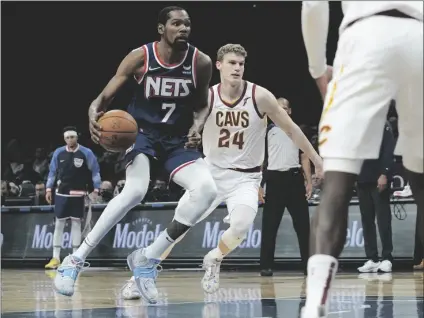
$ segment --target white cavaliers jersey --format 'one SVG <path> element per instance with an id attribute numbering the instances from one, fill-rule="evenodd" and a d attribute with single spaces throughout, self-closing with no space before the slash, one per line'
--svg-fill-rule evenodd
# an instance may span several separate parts
<path id="1" fill-rule="evenodd" d="M 262 165 L 264 160 L 266 128 L 267 124 L 266 118 L 260 114 L 256 105 L 255 96 L 256 85 L 246 81 L 242 96 L 235 103 L 230 104 L 222 100 L 220 93 L 220 84 L 214 86 L 210 88 L 210 114 L 205 123 L 202 140 L 204 153 L 206 157 L 207 162 L 216 166 L 223 168 L 251 169 Z"/>
<path id="2" fill-rule="evenodd" d="M 389 10 L 397 10 L 418 20 L 423 21 L 423 1 L 342 1 L 342 8 L 344 17 L 340 26 L 340 32 L 342 32 L 348 24 L 358 19 L 366 17 L 371 16 L 377 13 Z"/>

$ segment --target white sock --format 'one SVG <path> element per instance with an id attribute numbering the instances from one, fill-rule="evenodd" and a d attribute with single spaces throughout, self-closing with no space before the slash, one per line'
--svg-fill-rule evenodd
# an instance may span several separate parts
<path id="1" fill-rule="evenodd" d="M 306 296 L 307 296 L 305 308 L 310 308 L 314 310 L 320 306 L 327 306 L 332 282 L 333 281 L 338 269 L 338 263 L 337 259 L 329 255 L 317 254 L 309 258 L 308 265 L 307 287 Z"/>
<path id="2" fill-rule="evenodd" d="M 53 258 L 57 258 L 60 262 L 60 254 L 63 236 L 64 228 L 66 223 L 66 219 L 57 219 L 56 217 L 55 224 L 55 228 L 53 238 Z"/>
<path id="3" fill-rule="evenodd" d="M 126 173 L 126 182 L 124 188 L 121 193 L 112 199 L 108 204 L 91 231 L 74 254 L 78 258 L 85 260 L 91 251 L 99 244 L 101 240 L 126 214 L 130 210 L 142 201 L 147 191 L 150 178 L 150 169 L 149 160 L 146 155 L 140 154 L 133 160 L 132 164 L 128 166 Z"/>
<path id="4" fill-rule="evenodd" d="M 208 253 L 210 257 L 214 259 L 218 259 L 219 261 L 223 261 L 222 260 L 225 256 L 219 248 L 220 247 L 217 247 L 215 248 Z"/>
<path id="5" fill-rule="evenodd" d="M 160 259 L 161 256 L 168 248 L 170 246 L 174 243 L 174 241 L 168 234 L 167 229 L 166 228 L 157 238 L 152 244 L 145 249 L 145 256 L 150 259 Z"/>
<path id="6" fill-rule="evenodd" d="M 71 219 L 71 233 L 72 241 L 73 253 L 75 253 L 80 245 L 81 243 L 81 219 Z"/>

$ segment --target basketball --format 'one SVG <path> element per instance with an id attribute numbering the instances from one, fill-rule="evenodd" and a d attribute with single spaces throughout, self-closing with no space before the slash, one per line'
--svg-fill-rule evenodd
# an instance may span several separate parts
<path id="1" fill-rule="evenodd" d="M 135 142 L 138 131 L 138 125 L 134 118 L 127 112 L 120 110 L 111 110 L 98 119 L 98 124 L 102 127 L 100 141 L 100 145 L 107 150 L 113 152 L 119 152 L 124 151 L 134 144 Z"/>

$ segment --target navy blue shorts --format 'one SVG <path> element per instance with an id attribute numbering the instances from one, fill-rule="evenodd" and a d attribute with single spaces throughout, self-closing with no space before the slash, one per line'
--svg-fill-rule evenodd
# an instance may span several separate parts
<path id="1" fill-rule="evenodd" d="M 84 217 L 85 207 L 85 196 L 76 196 L 62 195 L 56 192 L 55 197 L 55 202 L 54 211 L 55 217 L 59 219 L 74 218 L 82 219 Z"/>
<path id="2" fill-rule="evenodd" d="M 143 132 L 138 133 L 135 144 L 127 150 L 125 158 L 127 167 L 132 162 L 138 154 L 142 153 L 148 156 L 151 160 L 151 164 L 154 170 L 152 173 L 159 172 L 164 168 L 171 178 L 178 169 L 189 163 L 194 161 L 202 157 L 202 153 L 194 149 L 185 149 L 184 147 L 187 140 L 187 136 L 170 136 L 151 129 L 148 130 L 144 129 Z"/>

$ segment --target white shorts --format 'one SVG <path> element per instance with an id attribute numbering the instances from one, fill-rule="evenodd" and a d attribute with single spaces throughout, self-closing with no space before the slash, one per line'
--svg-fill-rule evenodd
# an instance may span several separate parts
<path id="1" fill-rule="evenodd" d="M 378 158 L 389 105 L 392 99 L 396 100 L 396 106 L 399 117 L 399 138 L 396 149 L 396 154 L 403 156 L 403 161 L 406 168 L 415 172 L 423 172 L 423 23 L 413 19 L 373 16 L 357 22 L 345 30 L 340 36 L 333 69 L 333 79 L 329 84 L 319 127 L 319 151 L 324 160 L 324 170 L 332 170 L 332 163 L 356 160 L 361 164 L 362 160 Z"/>
<path id="2" fill-rule="evenodd" d="M 225 222 L 229 223 L 232 211 L 239 205 L 246 205 L 252 208 L 257 214 L 258 208 L 258 193 L 262 176 L 262 172 L 252 173 L 240 172 L 228 169 L 221 168 L 208 164 L 212 175 L 217 187 L 218 193 L 217 197 L 210 207 L 197 223 L 199 223 L 212 213 L 221 203 L 225 203 L 229 214 L 224 220 Z M 179 201 L 183 202 L 188 199 L 188 193 L 187 191 Z"/>

